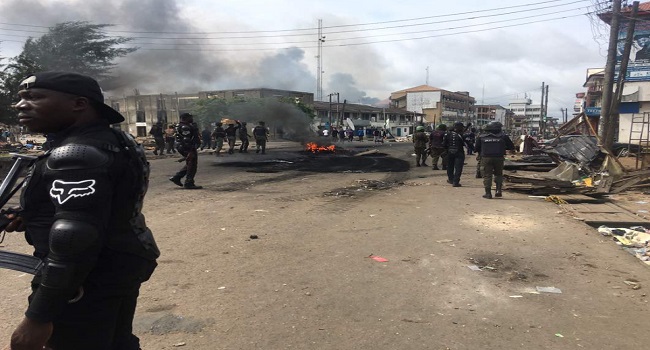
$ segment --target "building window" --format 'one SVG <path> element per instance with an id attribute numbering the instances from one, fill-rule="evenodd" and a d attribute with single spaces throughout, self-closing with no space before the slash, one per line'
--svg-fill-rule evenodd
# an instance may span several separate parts
<path id="1" fill-rule="evenodd" d="M 112 108 L 119 112 L 120 112 L 120 103 L 118 102 L 112 102 L 111 105 Z"/>
<path id="2" fill-rule="evenodd" d="M 146 137 L 147 135 L 147 130 L 146 126 L 137 126 L 137 137 Z"/>
<path id="3" fill-rule="evenodd" d="M 136 122 L 146 122 L 145 117 L 145 111 L 141 110 L 137 110 L 136 113 Z"/>

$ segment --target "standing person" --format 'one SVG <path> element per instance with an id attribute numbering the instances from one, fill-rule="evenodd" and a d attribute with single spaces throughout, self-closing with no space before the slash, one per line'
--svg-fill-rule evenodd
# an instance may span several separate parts
<path id="1" fill-rule="evenodd" d="M 354 134 L 354 132 L 351 128 L 347 128 L 346 133 L 349 141 L 352 142 L 353 142 Z"/>
<path id="2" fill-rule="evenodd" d="M 470 131 L 466 132 L 463 136 L 464 136 L 464 140 L 467 147 L 467 155 L 473 155 L 475 142 L 476 142 L 476 129 L 471 127 Z"/>
<path id="3" fill-rule="evenodd" d="M 265 125 L 265 121 L 260 121 L 258 125 L 254 127 L 253 131 L 253 135 L 255 139 L 256 143 L 256 153 L 259 153 L 261 148 L 261 153 L 265 155 L 266 145 L 268 138 L 268 131 Z"/>
<path id="4" fill-rule="evenodd" d="M 175 126 L 171 123 L 165 131 L 165 132 L 166 154 L 176 153 L 176 150 L 174 146 L 175 142 L 175 138 L 176 132 Z"/>
<path id="5" fill-rule="evenodd" d="M 338 141 L 338 135 L 339 131 L 338 128 L 334 127 L 332 129 L 332 135 L 331 133 L 334 142 Z"/>
<path id="6" fill-rule="evenodd" d="M 196 125 L 193 121 L 193 116 L 189 113 L 183 113 L 180 117 L 180 122 L 177 127 L 176 139 L 178 151 L 185 159 L 185 164 L 182 169 L 169 179 L 173 183 L 186 189 L 200 189 L 203 187 L 195 185 L 195 176 L 197 171 L 198 155 L 197 149 L 200 144 L 200 139 L 198 129 Z M 183 178 L 185 178 L 185 184 L 181 183 Z"/>
<path id="7" fill-rule="evenodd" d="M 229 126 L 225 129 L 226 138 L 229 146 L 228 154 L 234 154 L 234 150 L 235 146 L 237 132 L 238 126 L 235 126 L 235 124 L 231 123 L 227 125 Z"/>
<path id="8" fill-rule="evenodd" d="M 502 124 L 499 122 L 491 122 L 485 128 L 485 133 L 481 135 L 477 141 L 476 149 L 481 158 L 481 164 L 483 176 L 483 181 L 485 192 L 483 198 L 492 199 L 491 189 L 493 174 L 496 186 L 495 197 L 499 198 L 502 197 L 503 169 L 506 151 L 515 149 L 513 142 L 508 136 L 502 132 Z"/>
<path id="9" fill-rule="evenodd" d="M 414 149 L 416 157 L 416 166 L 419 167 L 422 165 L 426 166 L 426 150 L 428 141 L 428 137 L 424 131 L 425 130 L 424 126 L 417 126 L 415 134 L 413 136 Z"/>
<path id="10" fill-rule="evenodd" d="M 213 139 L 214 138 L 215 142 L 214 146 L 216 151 L 216 156 L 219 157 L 224 144 L 224 139 L 226 138 L 226 134 L 225 131 L 222 126 L 223 124 L 220 122 L 218 122 L 215 129 L 212 134 Z"/>
<path id="11" fill-rule="evenodd" d="M 373 139 L 374 143 L 378 143 L 381 142 L 380 139 L 381 133 L 379 129 L 377 128 L 375 128 L 373 132 Z M 416 129 L 417 131 L 417 128 Z M 425 147 L 426 149 L 426 146 Z"/>
<path id="12" fill-rule="evenodd" d="M 342 126 L 340 127 L 339 128 L 339 138 L 341 142 L 344 142 L 346 138 L 345 131 L 345 130 Z"/>
<path id="13" fill-rule="evenodd" d="M 164 154 L 165 147 L 164 136 L 164 132 L 162 128 L 162 124 L 159 122 L 155 124 L 154 124 L 148 133 L 154 137 L 155 144 L 155 148 L 153 152 L 157 156 L 159 151 L 161 155 Z"/>
<path id="14" fill-rule="evenodd" d="M 211 149 L 212 147 L 212 137 L 211 132 L 208 127 L 209 126 L 206 126 L 201 133 L 201 145 L 200 149 L 203 150 L 206 148 Z"/>
<path id="15" fill-rule="evenodd" d="M 97 82 L 88 76 L 65 72 L 41 72 L 27 78 L 20 84 L 16 107 L 20 123 L 32 132 L 51 135 L 50 150 L 35 162 L 23 187 L 20 213 L 6 216 L 13 220 L 5 229 L 10 232 L 24 229 L 26 239 L 34 248 L 33 256 L 44 264 L 31 283 L 32 291 L 24 318 L 14 331 L 9 345 L 11 349 L 116 349 L 139 350 L 139 340 L 132 332 L 132 324 L 140 287 L 153 273 L 160 252 L 141 212 L 148 185 L 149 166 L 143 148 L 127 133 L 113 129 L 110 125 L 125 121 L 119 113 L 103 103 L 103 95 Z"/>
<path id="16" fill-rule="evenodd" d="M 432 170 L 439 170 L 438 165 L 438 159 L 442 159 L 442 170 L 447 170 L 447 155 L 446 150 L 444 146 L 444 137 L 447 131 L 447 127 L 445 124 L 441 124 L 429 135 L 429 147 L 433 165 Z"/>
<path id="17" fill-rule="evenodd" d="M 241 153 L 248 153 L 249 141 L 249 137 L 252 137 L 248 133 L 247 127 L 247 123 L 245 122 L 241 122 L 237 121 L 237 122 L 239 126 L 239 137 L 241 141 L 241 143 L 239 151 Z"/>
<path id="18" fill-rule="evenodd" d="M 464 140 L 462 136 L 465 128 L 462 122 L 456 122 L 453 129 L 445 135 L 443 142 L 444 148 L 446 149 L 448 166 L 447 167 L 448 183 L 453 184 L 453 187 L 462 187 L 460 180 L 462 173 L 465 159 L 464 146 Z"/>

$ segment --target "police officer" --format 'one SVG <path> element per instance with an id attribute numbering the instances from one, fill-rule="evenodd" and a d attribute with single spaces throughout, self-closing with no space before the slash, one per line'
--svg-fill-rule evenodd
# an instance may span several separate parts
<path id="1" fill-rule="evenodd" d="M 265 121 L 260 121 L 258 125 L 254 127 L 253 131 L 253 135 L 256 141 L 256 153 L 259 153 L 261 148 L 261 154 L 265 154 L 266 145 L 268 138 L 268 131 L 265 125 Z"/>
<path id="2" fill-rule="evenodd" d="M 236 140 L 237 130 L 239 126 L 234 126 L 236 125 L 232 123 L 231 122 L 225 130 L 226 138 L 228 142 L 229 148 L 228 153 L 233 155 L 234 151 L 235 145 Z"/>
<path id="3" fill-rule="evenodd" d="M 416 131 L 413 135 L 414 150 L 416 157 L 416 166 L 419 167 L 422 165 L 426 166 L 427 164 L 425 163 L 427 155 L 426 156 L 426 151 L 428 140 L 428 138 L 424 131 L 425 130 L 424 126 L 417 126 Z"/>
<path id="4" fill-rule="evenodd" d="M 480 136 L 476 143 L 476 150 L 479 154 L 481 158 L 480 162 L 482 170 L 485 193 L 482 198 L 492 199 L 491 189 L 493 174 L 496 186 L 495 197 L 502 198 L 502 193 L 504 156 L 507 150 L 514 150 L 514 145 L 510 138 L 502 132 L 502 124 L 499 122 L 490 122 L 485 128 L 485 133 Z"/>
<path id="5" fill-rule="evenodd" d="M 141 283 L 148 279 L 156 265 L 155 261 L 159 254 L 158 248 L 141 212 L 148 183 L 149 167 L 142 148 L 130 135 L 109 126 L 125 120 L 119 113 L 103 103 L 103 95 L 97 82 L 89 77 L 69 72 L 40 72 L 23 80 L 18 94 L 20 101 L 15 105 L 20 123 L 33 133 L 45 133 L 51 136 L 51 148 L 32 167 L 21 196 L 21 211 L 7 227 L 7 231 L 24 230 L 28 243 L 34 247 L 34 256 L 43 260 L 44 266 L 32 281 L 32 291 L 25 317 L 11 336 L 11 349 L 139 349 L 139 340 L 132 332 L 132 322 Z"/>
<path id="6" fill-rule="evenodd" d="M 164 154 L 165 144 L 164 137 L 164 133 L 161 122 L 156 122 L 158 123 L 154 124 L 150 130 L 149 134 L 153 136 L 154 138 L 155 143 L 156 147 L 153 152 L 157 156 L 159 151 L 161 156 Z"/>
<path id="7" fill-rule="evenodd" d="M 237 122 L 239 126 L 239 136 L 241 143 L 239 151 L 241 153 L 248 153 L 249 141 L 249 137 L 252 136 L 248 134 L 247 126 L 247 122 L 241 122 L 237 121 Z"/>
<path id="8" fill-rule="evenodd" d="M 178 151 L 185 159 L 186 163 L 182 169 L 169 179 L 173 183 L 186 189 L 200 189 L 203 187 L 195 185 L 194 177 L 197 171 L 198 155 L 197 149 L 200 144 L 200 140 L 198 128 L 193 121 L 193 116 L 189 113 L 183 113 L 180 117 L 180 121 L 177 127 L 176 138 Z M 181 180 L 185 177 L 185 184 L 183 184 Z"/>
<path id="9" fill-rule="evenodd" d="M 448 183 L 453 184 L 453 187 L 461 187 L 460 180 L 462 173 L 465 159 L 464 146 L 465 140 L 464 142 L 463 133 L 465 128 L 463 122 L 456 122 L 453 129 L 444 136 L 443 145 L 446 150 L 448 167 L 447 166 Z"/>
<path id="10" fill-rule="evenodd" d="M 444 146 L 444 137 L 447 132 L 447 127 L 445 124 L 441 124 L 429 135 L 429 147 L 433 165 L 432 170 L 439 170 L 438 165 L 438 159 L 442 159 L 442 170 L 447 170 L 447 159 L 446 150 Z"/>
<path id="11" fill-rule="evenodd" d="M 212 134 L 212 137 L 214 137 L 215 141 L 216 156 L 219 156 L 224 144 L 224 140 L 226 136 L 225 130 L 224 130 L 222 126 L 223 124 L 220 122 L 218 122 L 215 129 Z"/>

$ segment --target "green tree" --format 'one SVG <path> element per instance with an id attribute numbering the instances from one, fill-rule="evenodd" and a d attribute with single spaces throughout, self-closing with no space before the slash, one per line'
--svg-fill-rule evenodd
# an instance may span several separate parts
<path id="1" fill-rule="evenodd" d="M 209 126 L 210 123 L 217 122 L 226 117 L 228 112 L 229 106 L 232 102 L 231 101 L 219 98 L 210 98 L 208 99 L 202 99 L 195 101 L 191 108 L 191 112 L 194 117 L 194 121 L 202 127 Z"/>
<path id="2" fill-rule="evenodd" d="M 60 23 L 50 28 L 48 32 L 39 38 L 29 38 L 25 43 L 21 54 L 13 58 L 5 65 L 0 77 L 0 121 L 8 123 L 15 122 L 15 113 L 10 107 L 15 98 L 19 82 L 33 72 L 48 70 L 71 71 L 91 76 L 100 81 L 110 76 L 111 69 L 115 67 L 114 60 L 138 49 L 134 47 L 119 47 L 132 39 L 130 38 L 108 36 L 104 30 L 112 25 L 104 24 L 93 24 L 79 21 Z"/>

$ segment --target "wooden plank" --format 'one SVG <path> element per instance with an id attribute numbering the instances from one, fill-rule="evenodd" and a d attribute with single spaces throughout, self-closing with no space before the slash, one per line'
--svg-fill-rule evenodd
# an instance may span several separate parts
<path id="1" fill-rule="evenodd" d="M 603 198 L 596 198 L 588 196 L 581 194 L 562 194 L 564 195 L 560 195 L 560 198 L 566 201 L 567 203 L 572 204 L 584 204 L 582 203 L 591 204 L 599 204 L 607 202 L 607 200 Z"/>

